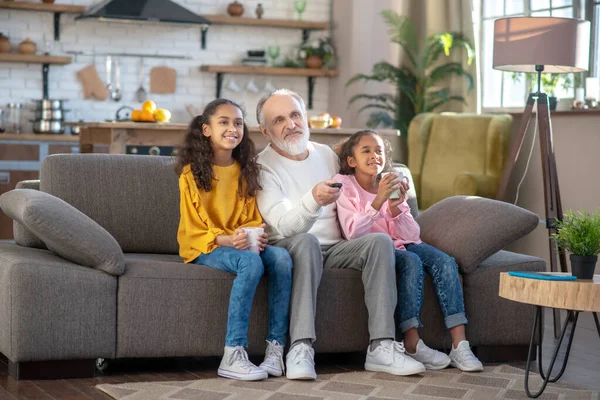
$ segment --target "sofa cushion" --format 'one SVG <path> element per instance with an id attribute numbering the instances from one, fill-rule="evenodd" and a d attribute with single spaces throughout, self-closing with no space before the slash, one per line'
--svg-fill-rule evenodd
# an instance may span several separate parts
<path id="1" fill-rule="evenodd" d="M 60 199 L 46 193 L 30 189 L 16 189 L 0 195 L 0 206 L 5 213 L 31 231 L 45 243 L 48 248 L 69 261 L 85 266 L 99 269 L 113 275 L 121 275 L 124 271 L 124 259 L 123 252 L 114 238 L 103 228 L 87 216 L 72 206 Z"/>
<path id="2" fill-rule="evenodd" d="M 115 238 L 125 253 L 139 253 L 178 254 L 177 232 L 179 221 L 179 199 L 178 176 L 174 171 L 174 157 L 114 154 L 55 154 L 45 158 L 40 171 L 40 190 L 53 195 L 67 202 L 94 220 Z"/>
<path id="3" fill-rule="evenodd" d="M 482 261 L 511 243 L 526 235 L 535 229 L 539 222 L 538 215 L 512 204 L 484 198 L 471 196 L 455 196 L 442 200 L 420 214 L 417 220 L 421 228 L 421 239 L 425 242 L 440 249 L 455 258 L 463 273 L 468 273 L 479 265 Z"/>
<path id="4" fill-rule="evenodd" d="M 22 225 L 15 220 L 13 223 L 13 236 L 16 244 L 26 247 L 38 248 L 42 249 L 46 249 L 46 246 L 43 241 Z M 39 190 L 40 182 L 39 180 L 25 180 L 17 183 L 16 188 L 19 189 L 32 189 Z"/>

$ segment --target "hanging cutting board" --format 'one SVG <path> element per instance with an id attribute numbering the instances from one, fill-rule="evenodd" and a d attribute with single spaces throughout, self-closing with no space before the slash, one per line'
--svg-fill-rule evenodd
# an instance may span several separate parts
<path id="1" fill-rule="evenodd" d="M 108 96 L 108 90 L 104 83 L 100 78 L 94 65 L 90 65 L 77 72 L 77 74 L 82 83 L 84 92 L 84 97 L 87 99 L 92 97 L 92 96 L 99 100 L 105 100 Z"/>
<path id="2" fill-rule="evenodd" d="M 176 70 L 168 67 L 153 67 L 150 72 L 150 93 L 156 93 L 160 94 L 175 93 L 176 91 Z"/>

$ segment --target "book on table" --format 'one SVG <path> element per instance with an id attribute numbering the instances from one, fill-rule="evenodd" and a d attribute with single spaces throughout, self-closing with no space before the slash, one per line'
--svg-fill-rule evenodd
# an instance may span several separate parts
<path id="1" fill-rule="evenodd" d="M 541 272 L 531 272 L 513 271 L 509 271 L 508 274 L 512 276 L 520 277 L 525 278 L 546 280 L 565 281 L 572 281 L 577 279 L 576 277 L 568 273 Z"/>

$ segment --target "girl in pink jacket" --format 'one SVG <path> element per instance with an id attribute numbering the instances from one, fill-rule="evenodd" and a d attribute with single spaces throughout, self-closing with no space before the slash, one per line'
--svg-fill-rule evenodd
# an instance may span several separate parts
<path id="1" fill-rule="evenodd" d="M 465 336 L 466 319 L 462 289 L 455 260 L 437 248 L 424 243 L 420 239 L 420 227 L 411 215 L 407 199 L 408 183 L 395 173 L 381 174 L 385 171 L 391 171 L 391 146 L 373 130 L 363 130 L 354 134 L 339 146 L 340 173 L 333 178 L 342 185 L 341 194 L 337 201 L 337 214 L 344 235 L 348 240 L 375 232 L 388 234 L 394 242 L 395 248 L 398 301 L 399 328 L 403 333 L 406 354 L 424 364 L 427 369 L 441 369 L 451 365 L 465 371 L 481 371 L 483 367 L 481 362 L 475 357 Z M 423 288 L 425 272 L 430 275 L 453 342 L 449 356 L 428 347 L 419 337 L 418 328 L 422 327 L 420 319 L 420 311 L 423 301 Z"/>

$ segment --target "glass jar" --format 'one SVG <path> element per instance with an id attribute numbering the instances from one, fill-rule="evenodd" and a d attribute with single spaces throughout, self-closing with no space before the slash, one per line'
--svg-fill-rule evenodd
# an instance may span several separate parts
<path id="1" fill-rule="evenodd" d="M 17 133 L 15 134 L 21 133 L 21 125 L 20 121 L 21 117 L 21 104 L 17 103 L 9 103 L 7 106 L 6 115 L 6 119 L 5 129 L 7 133 Z"/>

